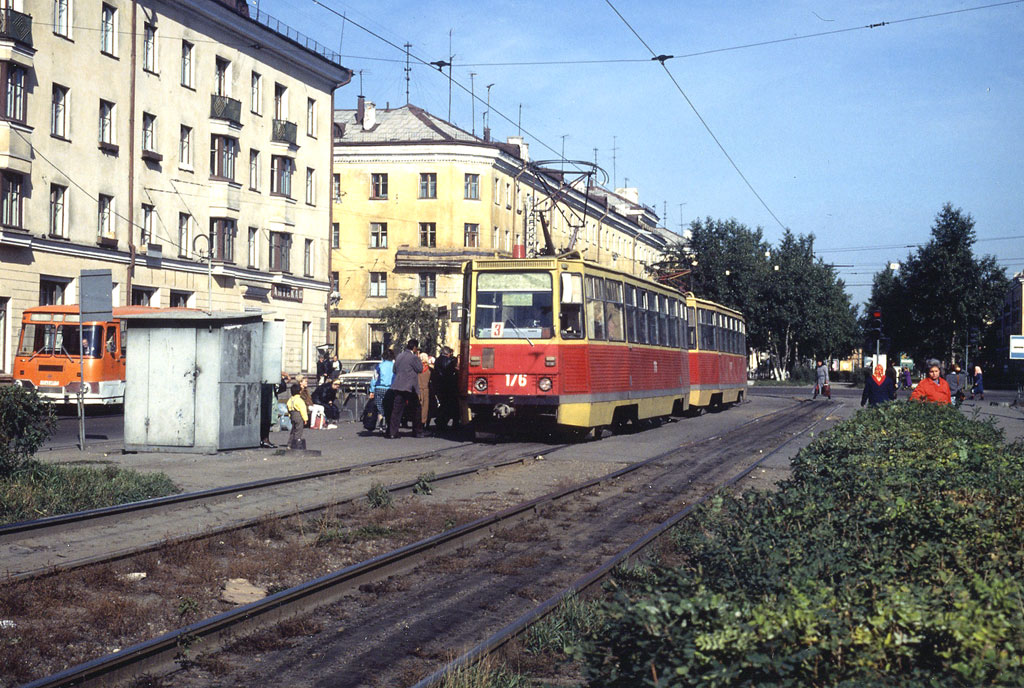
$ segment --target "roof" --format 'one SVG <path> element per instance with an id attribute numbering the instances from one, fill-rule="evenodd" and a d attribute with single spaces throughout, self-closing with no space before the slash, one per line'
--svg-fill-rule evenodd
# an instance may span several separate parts
<path id="1" fill-rule="evenodd" d="M 519 146 L 482 139 L 414 105 L 408 104 L 394 109 L 375 109 L 375 125 L 366 132 L 357 120 L 357 110 L 334 110 L 334 121 L 341 131 L 340 136 L 335 135 L 335 141 L 342 144 L 357 143 L 432 143 L 459 142 L 496 148 L 520 158 Z"/>

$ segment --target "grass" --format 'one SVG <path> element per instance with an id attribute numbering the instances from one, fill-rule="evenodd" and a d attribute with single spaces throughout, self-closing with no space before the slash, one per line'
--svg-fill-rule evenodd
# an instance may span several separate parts
<path id="1" fill-rule="evenodd" d="M 35 462 L 0 480 L 0 523 L 9 523 L 131 502 L 174 494 L 180 491 L 167 475 L 160 473 L 143 474 L 133 470 L 112 467 L 94 468 L 79 466 L 72 467 Z"/>

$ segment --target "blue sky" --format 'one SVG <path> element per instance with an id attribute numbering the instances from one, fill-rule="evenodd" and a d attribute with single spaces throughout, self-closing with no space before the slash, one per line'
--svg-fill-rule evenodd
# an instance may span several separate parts
<path id="1" fill-rule="evenodd" d="M 627 181 L 673 230 L 697 217 L 732 218 L 763 230 L 773 244 L 786 226 L 800 234 L 814 233 L 819 256 L 838 267 L 856 304 L 868 299 L 872 274 L 927 240 L 934 217 L 946 201 L 974 216 L 980 253 L 996 255 L 1011 274 L 1024 269 L 1024 2 L 992 6 L 983 1 L 743 2 L 724 0 L 612 2 L 654 53 L 680 56 L 665 63 L 700 118 L 645 46 L 604 0 L 523 0 L 410 2 L 387 0 L 259 0 L 259 8 L 342 54 L 345 66 L 363 73 L 363 93 L 380 107 L 405 104 L 404 54 L 366 30 L 400 46 L 409 41 L 413 55 L 429 62 L 454 56 L 453 80 L 469 89 L 473 71 L 476 95 L 483 99 L 492 82 L 490 128 L 497 139 L 517 134 L 518 113 L 533 159 L 560 158 L 564 134 L 565 158 L 597 161 L 612 176 L 620 187 Z M 441 117 L 448 117 L 448 77 L 413 60 L 409 100 Z M 473 128 L 470 95 L 455 85 L 450 120 L 468 130 Z M 335 101 L 339 107 L 353 107 L 360 88 L 358 74 Z M 701 122 L 701 117 L 747 180 L 748 186 Z M 475 128 L 480 135 L 483 105 L 477 101 Z M 732 50 L 721 49 L 792 38 L 783 42 Z M 364 27 L 342 22 L 341 13 Z"/>

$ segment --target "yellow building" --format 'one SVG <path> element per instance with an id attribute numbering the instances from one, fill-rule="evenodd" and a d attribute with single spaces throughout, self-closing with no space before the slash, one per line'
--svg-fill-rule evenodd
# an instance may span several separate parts
<path id="1" fill-rule="evenodd" d="M 656 261 L 673 235 L 658 227 L 654 210 L 639 204 L 636 189 L 620 189 L 614 193 L 530 161 L 528 145 L 518 136 L 501 143 L 477 137 L 413 105 L 381 111 L 360 96 L 356 110 L 335 110 L 333 190 L 334 204 L 331 269 L 336 291 L 331 314 L 331 342 L 344 362 L 379 356 L 385 333 L 379 323 L 379 309 L 396 301 L 399 294 L 419 295 L 442 309 L 462 302 L 461 264 L 473 258 L 512 255 L 514 245 L 523 245 L 526 255 L 536 255 L 550 243 L 556 251 L 579 250 L 584 257 L 640 276 Z M 457 346 L 455 328 L 449 328 L 449 345 Z"/>
<path id="2" fill-rule="evenodd" d="M 113 305 L 185 306 L 237 311 L 258 308 L 285 322 L 285 366 L 290 370 L 315 369 L 315 345 L 326 341 L 327 326 L 332 97 L 352 76 L 334 55 L 240 0 L 5 0 L 0 1 L 0 57 L 7 91 L 0 119 L 0 172 L 2 176 L 2 224 L 0 234 L 0 376 L 10 375 L 22 311 L 33 305 L 76 302 L 81 269 L 111 269 L 114 283 Z"/>

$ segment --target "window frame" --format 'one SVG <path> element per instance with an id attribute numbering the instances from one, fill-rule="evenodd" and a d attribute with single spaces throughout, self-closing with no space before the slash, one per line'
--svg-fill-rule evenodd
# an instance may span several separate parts
<path id="1" fill-rule="evenodd" d="M 480 232 L 478 223 L 464 223 L 464 247 L 469 248 L 479 248 L 480 244 Z"/>
<path id="2" fill-rule="evenodd" d="M 141 208 L 142 219 L 140 226 L 139 245 L 144 246 L 151 242 L 153 236 L 153 232 L 155 212 L 155 205 L 142 203 Z"/>
<path id="3" fill-rule="evenodd" d="M 248 267 L 258 269 L 259 265 L 259 253 L 258 249 L 259 239 L 259 231 L 258 227 L 249 226 L 247 240 L 247 253 Z"/>
<path id="4" fill-rule="evenodd" d="M 427 172 L 425 173 L 420 173 L 419 190 L 419 199 L 437 199 L 437 173 L 433 172 Z"/>
<path id="5" fill-rule="evenodd" d="M 102 3 L 101 8 L 100 31 L 100 53 L 117 58 L 118 40 L 118 9 L 115 7 L 106 3 Z"/>
<path id="6" fill-rule="evenodd" d="M 116 103 L 102 99 L 100 99 L 99 112 L 99 132 L 98 141 L 100 145 L 116 146 Z"/>
<path id="7" fill-rule="evenodd" d="M 423 273 L 419 273 L 419 284 L 418 293 L 421 298 L 436 298 L 436 282 L 437 274 L 433 272 L 425 272 Z"/>
<path id="8" fill-rule="evenodd" d="M 187 258 L 189 255 L 192 232 L 192 218 L 191 214 L 179 211 L 178 230 L 177 240 L 179 257 Z"/>
<path id="9" fill-rule="evenodd" d="M 419 246 L 426 248 L 436 248 L 436 222 L 419 222 L 419 235 L 420 241 Z"/>
<path id="10" fill-rule="evenodd" d="M 49 212 L 49 221 L 48 236 L 69 239 L 67 219 L 68 211 L 67 205 L 68 201 L 68 187 L 60 184 L 50 183 L 50 189 Z"/>
<path id="11" fill-rule="evenodd" d="M 193 168 L 193 128 L 189 126 L 182 124 L 179 130 L 179 146 L 178 150 L 179 162 L 179 167 L 191 171 Z"/>
<path id="12" fill-rule="evenodd" d="M 262 116 L 263 112 L 262 103 L 263 93 L 262 82 L 263 76 L 258 72 L 252 70 L 251 75 L 250 100 L 250 111 L 258 116 Z"/>
<path id="13" fill-rule="evenodd" d="M 97 194 L 97 238 L 116 238 L 116 224 L 114 219 L 115 211 L 115 196 L 104 194 Z"/>
<path id="14" fill-rule="evenodd" d="M 370 222 L 369 233 L 369 240 L 368 247 L 371 249 L 387 249 L 388 245 L 388 227 L 386 222 Z"/>
<path id="15" fill-rule="evenodd" d="M 475 173 L 465 173 L 464 178 L 464 200 L 480 200 L 479 183 L 480 175 Z"/>
<path id="16" fill-rule="evenodd" d="M 368 298 L 387 298 L 387 272 L 371 272 L 369 274 L 369 281 Z"/>
<path id="17" fill-rule="evenodd" d="M 387 200 L 388 196 L 388 173 L 371 173 L 371 185 L 370 200 Z"/>
<path id="18" fill-rule="evenodd" d="M 304 241 L 303 266 L 304 276 L 308 277 L 312 277 L 314 273 L 313 239 L 307 238 Z"/>
<path id="19" fill-rule="evenodd" d="M 292 239 L 292 235 L 286 232 L 270 231 L 269 242 L 270 252 L 268 258 L 268 270 L 276 272 L 290 273 L 290 255 Z"/>
<path id="20" fill-rule="evenodd" d="M 143 152 L 157 152 L 156 140 L 157 136 L 156 123 L 157 116 L 151 113 L 142 112 L 142 127 L 141 148 Z"/>
<path id="21" fill-rule="evenodd" d="M 159 75 L 159 61 L 157 27 L 149 22 L 145 22 L 143 34 L 143 49 L 142 62 L 143 70 L 154 75 Z"/>
<path id="22" fill-rule="evenodd" d="M 250 148 L 249 173 L 249 190 L 256 192 L 261 192 L 261 154 L 258 149 Z"/>
<path id="23" fill-rule="evenodd" d="M 216 217 L 210 217 L 210 228 L 209 243 L 212 254 L 211 259 L 216 262 L 233 264 L 235 255 L 234 246 L 237 233 L 237 222 L 234 218 Z"/>
<path id="24" fill-rule="evenodd" d="M 210 180 L 235 182 L 235 171 L 239 147 L 238 138 L 217 134 L 211 134 L 210 165 Z"/>
<path id="25" fill-rule="evenodd" d="M 53 5 L 53 34 L 67 39 L 71 39 L 71 29 L 73 23 L 71 19 L 72 11 L 72 0 L 54 0 Z"/>
<path id="26" fill-rule="evenodd" d="M 189 41 L 183 39 L 181 43 L 180 76 L 180 85 L 187 88 L 194 90 L 194 44 Z"/>
<path id="27" fill-rule="evenodd" d="M 68 133 L 68 119 L 67 117 L 70 88 L 57 83 L 53 83 L 51 93 L 51 117 L 50 132 L 51 136 L 67 141 L 70 140 Z"/>
<path id="28" fill-rule="evenodd" d="M 2 61 L 0 65 L 0 82 L 2 110 L 0 114 L 0 119 L 26 125 L 27 95 L 26 85 L 28 72 L 23 65 L 10 61 Z M 11 80 L 16 77 L 16 81 Z"/>
<path id="29" fill-rule="evenodd" d="M 317 138 L 317 101 L 313 98 L 307 98 L 307 129 L 306 133 L 309 138 Z"/>
<path id="30" fill-rule="evenodd" d="M 292 198 L 292 180 L 295 170 L 295 159 L 288 156 L 276 155 L 271 155 L 271 180 L 270 195 L 288 198 Z"/>
<path id="31" fill-rule="evenodd" d="M 315 169 L 307 166 L 306 174 L 305 201 L 307 205 L 314 206 L 316 205 L 316 197 L 315 190 L 316 184 L 315 173 Z"/>

